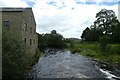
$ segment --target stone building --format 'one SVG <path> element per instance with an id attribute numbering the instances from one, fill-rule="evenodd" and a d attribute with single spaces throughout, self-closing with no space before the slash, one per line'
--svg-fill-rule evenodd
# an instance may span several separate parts
<path id="1" fill-rule="evenodd" d="M 34 53 L 35 53 L 37 48 L 38 48 L 38 37 L 36 33 L 36 24 L 33 12 L 32 13 L 32 8 L 3 8 L 1 9 L 2 15 L 2 26 L 8 28 L 10 32 L 11 32 L 17 35 L 19 39 L 25 43 L 25 44 L 29 46 L 31 52 Z"/>

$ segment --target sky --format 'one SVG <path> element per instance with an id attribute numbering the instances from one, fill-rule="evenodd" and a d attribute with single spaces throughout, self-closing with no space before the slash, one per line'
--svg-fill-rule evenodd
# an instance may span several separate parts
<path id="1" fill-rule="evenodd" d="M 86 27 L 90 27 L 96 19 L 95 17 L 98 12 L 102 9 L 104 9 L 113 10 L 118 18 L 118 3 L 120 0 L 0 0 L 0 7 L 32 7 L 35 18 L 37 24 L 36 28 L 37 32 L 41 34 L 46 33 L 50 33 L 50 31 L 55 30 L 59 33 L 63 35 L 66 38 L 80 38 L 83 31 Z"/>

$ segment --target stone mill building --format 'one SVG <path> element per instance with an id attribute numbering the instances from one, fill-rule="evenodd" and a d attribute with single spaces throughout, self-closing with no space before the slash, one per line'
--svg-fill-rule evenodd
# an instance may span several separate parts
<path id="1" fill-rule="evenodd" d="M 19 39 L 25 43 L 25 44 L 29 46 L 29 50 L 33 53 L 35 53 L 38 47 L 38 37 L 36 33 L 36 24 L 34 16 L 32 9 L 33 8 L 2 8 L 1 7 L 0 12 L 2 12 L 2 26 L 9 29 L 9 31 L 10 31 L 15 34 L 19 36 Z"/>

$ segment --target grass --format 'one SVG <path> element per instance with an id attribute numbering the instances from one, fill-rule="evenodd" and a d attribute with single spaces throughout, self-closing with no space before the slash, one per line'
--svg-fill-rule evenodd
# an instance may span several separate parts
<path id="1" fill-rule="evenodd" d="M 120 51 L 120 49 L 116 49 L 116 46 L 120 44 L 113 44 L 109 45 L 110 47 L 110 48 L 109 52 L 103 53 L 99 50 L 99 45 L 95 43 L 74 43 L 74 46 L 72 48 L 68 47 L 69 50 L 71 50 L 71 52 L 76 52 L 81 55 L 91 57 L 94 59 L 97 59 L 104 62 L 117 63 L 115 62 L 120 63 L 120 54 L 116 53 L 116 52 Z"/>

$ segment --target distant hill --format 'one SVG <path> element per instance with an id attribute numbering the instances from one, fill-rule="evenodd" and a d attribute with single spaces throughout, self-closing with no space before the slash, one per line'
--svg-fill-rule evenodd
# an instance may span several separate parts
<path id="1" fill-rule="evenodd" d="M 81 42 L 81 39 L 77 38 L 68 38 L 68 39 L 73 41 L 76 42 Z"/>

